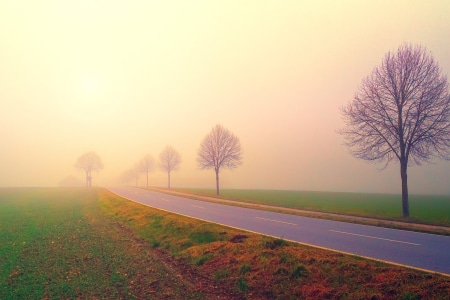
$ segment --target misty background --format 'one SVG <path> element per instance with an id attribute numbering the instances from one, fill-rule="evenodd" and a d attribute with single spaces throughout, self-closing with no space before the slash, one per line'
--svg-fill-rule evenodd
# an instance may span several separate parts
<path id="1" fill-rule="evenodd" d="M 385 171 L 378 171 L 382 166 L 355 159 L 348 152 L 336 130 L 344 125 L 338 109 L 353 98 L 359 84 L 381 61 L 385 54 L 406 42 L 425 46 L 431 52 L 445 75 L 450 73 L 450 2 L 446 1 L 110 1 L 38 1 L 2 0 L 0 6 L 0 186 L 56 186 L 69 175 L 84 183 L 84 173 L 73 168 L 76 161 L 84 152 L 95 151 L 101 158 L 105 168 L 93 176 L 93 185 L 116 185 L 122 172 L 130 168 L 148 152 L 156 159 L 166 145 L 172 145 L 182 156 L 181 170 L 171 173 L 172 187 L 215 187 L 214 171 L 199 171 L 196 165 L 196 155 L 202 139 L 216 124 L 221 124 L 240 138 L 243 150 L 243 166 L 221 173 L 221 188 L 247 188 L 396 193 L 401 192 L 399 164 L 391 164 Z M 437 162 L 408 168 L 410 193 L 450 194 L 450 161 Z M 166 186 L 167 174 L 157 170 L 149 176 L 150 185 Z M 145 186 L 145 176 L 141 176 L 140 184 Z"/>

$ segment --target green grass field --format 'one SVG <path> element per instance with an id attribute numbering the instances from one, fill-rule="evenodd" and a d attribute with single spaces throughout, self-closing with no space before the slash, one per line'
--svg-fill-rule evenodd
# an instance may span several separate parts
<path id="1" fill-rule="evenodd" d="M 15 189 L 0 189 L 0 299 L 293 299 L 447 299 L 450 286 L 449 277 L 401 267 L 292 243 L 197 220 L 154 209 L 119 197 L 103 189 L 19 188 Z"/>
<path id="2" fill-rule="evenodd" d="M 154 259 L 128 236 L 124 235 L 99 209 L 97 189 L 46 189 L 0 189 L 0 299 L 75 299 L 98 298 L 105 299 L 134 298 L 133 294 L 152 295 L 156 298 L 163 298 L 171 295 L 175 298 L 181 298 L 187 288 L 159 261 Z M 158 282 L 164 282 L 165 287 L 160 287 Z M 144 287 L 147 293 L 141 293 Z"/>
<path id="3" fill-rule="evenodd" d="M 392 220 L 396 220 L 414 222 L 433 225 L 446 226 L 450 227 L 450 195 L 410 195 L 410 217 L 405 220 L 402 216 L 401 195 L 385 194 L 348 193 L 332 192 L 315 192 L 299 191 L 277 190 L 255 190 L 221 189 L 220 198 L 244 202 L 298 209 L 365 217 Z M 206 196 L 215 197 L 215 190 L 211 189 L 193 189 L 177 188 L 171 190 Z"/>

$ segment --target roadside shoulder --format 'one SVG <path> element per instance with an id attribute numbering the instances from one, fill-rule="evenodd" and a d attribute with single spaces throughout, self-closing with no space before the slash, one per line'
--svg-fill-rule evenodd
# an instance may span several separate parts
<path id="1" fill-rule="evenodd" d="M 450 236 L 450 228 L 448 227 L 425 224 L 405 222 L 391 220 L 370 218 L 366 217 L 338 214 L 315 211 L 302 210 L 276 206 L 243 202 L 232 200 L 181 192 L 160 188 L 142 188 L 157 192 L 199 200 L 219 203 L 236 206 L 252 208 L 257 209 L 277 212 L 290 214 L 308 217 L 325 219 L 337 221 L 382 227 L 403 230 L 448 236 Z"/>

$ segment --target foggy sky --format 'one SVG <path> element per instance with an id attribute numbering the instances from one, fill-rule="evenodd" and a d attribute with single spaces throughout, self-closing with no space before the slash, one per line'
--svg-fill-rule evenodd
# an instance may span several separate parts
<path id="1" fill-rule="evenodd" d="M 382 166 L 355 159 L 349 154 L 336 130 L 344 126 L 338 109 L 352 99 L 362 79 L 380 64 L 385 54 L 406 42 L 423 44 L 431 52 L 445 74 L 450 73 L 450 1 L 440 1 L 92 1 L 39 1 L 1 0 L 0 8 L 0 186 L 55 186 L 69 175 L 84 180 L 83 174 L 74 168 L 75 160 L 85 152 L 94 151 L 101 157 L 105 168 L 93 177 L 93 185 L 114 185 L 118 176 L 148 153 L 156 158 L 166 145 L 171 145 L 181 153 L 183 161 L 178 172 L 171 174 L 172 187 L 215 187 L 214 171 L 200 171 L 196 166 L 196 154 L 201 141 L 214 125 L 220 123 L 240 138 L 243 150 L 243 165 L 235 170 L 221 172 L 222 188 L 250 188 L 401 193 L 399 164 L 393 164 L 384 171 L 378 171 Z M 435 164 L 409 168 L 409 188 L 411 193 L 450 193 L 450 162 L 437 160 Z M 166 185 L 166 174 L 158 171 L 150 175 L 150 185 Z"/>

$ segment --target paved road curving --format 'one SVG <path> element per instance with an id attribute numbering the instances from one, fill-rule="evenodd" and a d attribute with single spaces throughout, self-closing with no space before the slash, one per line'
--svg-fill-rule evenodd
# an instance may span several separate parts
<path id="1" fill-rule="evenodd" d="M 226 205 L 196 200 L 130 187 L 108 188 L 112 192 L 127 199 L 153 207 L 199 219 L 298 242 L 315 246 L 408 266 L 426 270 L 450 275 L 450 237 L 362 225 L 298 216 Z"/>

